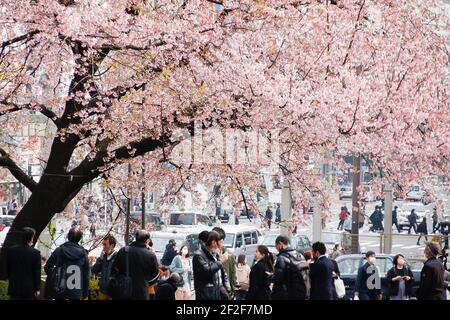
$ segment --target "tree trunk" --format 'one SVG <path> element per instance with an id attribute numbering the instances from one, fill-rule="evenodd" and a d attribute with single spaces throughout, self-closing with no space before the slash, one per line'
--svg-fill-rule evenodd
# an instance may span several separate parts
<path id="1" fill-rule="evenodd" d="M 36 242 L 42 232 L 46 227 L 56 213 L 62 212 L 69 202 L 73 199 L 80 189 L 70 192 L 70 186 L 67 182 L 67 178 L 51 177 L 42 177 L 40 182 L 23 208 L 16 217 L 7 235 L 0 254 L 0 279 L 6 279 L 6 252 L 8 248 L 21 243 L 21 229 L 25 227 L 30 227 L 36 230 L 36 236 L 34 241 Z"/>

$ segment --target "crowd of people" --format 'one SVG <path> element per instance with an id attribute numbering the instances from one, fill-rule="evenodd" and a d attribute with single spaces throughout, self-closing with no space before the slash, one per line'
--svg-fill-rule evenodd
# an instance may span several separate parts
<path id="1" fill-rule="evenodd" d="M 170 240 L 161 261 L 156 257 L 149 231 L 137 229 L 134 240 L 130 245 L 116 250 L 117 241 L 110 233 L 102 239 L 103 251 L 94 263 L 90 263 L 87 251 L 79 244 L 84 233 L 73 227 L 68 233 L 67 242 L 55 249 L 43 267 L 47 276 L 44 298 L 48 299 L 65 300 L 80 300 L 89 298 L 89 281 L 91 277 L 99 277 L 99 300 L 150 300 L 191 300 L 194 294 L 196 300 L 341 300 L 346 294 L 336 259 L 342 252 L 342 246 L 336 245 L 332 255 L 328 257 L 326 246 L 320 242 L 313 243 L 311 251 L 300 253 L 290 246 L 289 238 L 281 235 L 276 238 L 275 243 L 278 254 L 274 256 L 264 244 L 257 247 L 252 265 L 248 264 L 246 255 L 240 254 L 237 258 L 224 247 L 225 233 L 219 226 L 210 231 L 203 231 L 198 236 L 200 246 L 194 253 L 183 243 L 178 251 L 175 240 Z M 383 297 L 381 287 L 373 284 L 379 282 L 379 273 L 375 265 L 376 254 L 370 251 L 365 254 L 365 263 L 358 271 L 353 299 L 372 300 L 387 298 L 394 300 L 407 300 L 414 295 L 421 300 L 446 300 L 446 289 L 449 285 L 449 273 L 438 258 L 440 247 L 437 243 L 427 241 L 424 253 L 427 259 L 421 273 L 420 286 L 416 294 L 412 292 L 413 274 L 406 265 L 404 256 L 399 254 L 394 257 L 394 266 L 387 274 L 389 286 L 387 295 Z M 23 228 L 23 243 L 8 250 L 7 255 L 8 293 L 12 299 L 35 299 L 40 296 L 41 284 L 41 253 L 33 247 L 35 232 L 32 228 Z"/>

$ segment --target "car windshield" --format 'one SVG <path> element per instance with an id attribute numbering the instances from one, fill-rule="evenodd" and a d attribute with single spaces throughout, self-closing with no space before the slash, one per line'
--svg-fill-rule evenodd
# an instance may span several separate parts
<path id="1" fill-rule="evenodd" d="M 164 252 L 168 243 L 170 239 L 171 238 L 152 238 L 153 246 L 152 246 L 156 252 Z"/>
<path id="2" fill-rule="evenodd" d="M 263 238 L 262 245 L 264 245 L 268 247 L 275 247 L 275 241 L 277 237 L 277 235 L 269 235 Z"/>
<path id="3" fill-rule="evenodd" d="M 347 191 L 351 191 L 352 189 L 348 187 L 343 187 L 339 190 L 344 192 Z"/>
<path id="4" fill-rule="evenodd" d="M 227 248 L 232 248 L 234 243 L 235 235 L 230 233 L 226 233 L 226 236 L 224 240 L 224 246 Z"/>
<path id="5" fill-rule="evenodd" d="M 412 211 L 410 210 L 415 209 L 416 213 L 418 211 L 424 211 L 424 206 L 423 206 L 416 204 L 406 204 L 401 207 L 401 209 L 404 211 Z"/>
<path id="6" fill-rule="evenodd" d="M 340 243 L 340 234 L 326 233 L 322 233 L 321 238 L 323 243 L 333 243 L 335 244 Z"/>
<path id="7" fill-rule="evenodd" d="M 172 213 L 170 216 L 170 225 L 194 225 L 195 218 L 195 214 L 193 213 Z"/>

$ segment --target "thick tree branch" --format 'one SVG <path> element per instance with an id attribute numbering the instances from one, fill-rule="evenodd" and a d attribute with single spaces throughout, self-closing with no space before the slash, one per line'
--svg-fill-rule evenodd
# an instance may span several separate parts
<path id="1" fill-rule="evenodd" d="M 33 192 L 35 188 L 37 185 L 37 183 L 21 169 L 18 166 L 10 157 L 9 155 L 4 149 L 0 148 L 0 166 L 8 169 L 14 177 L 32 192 Z"/>

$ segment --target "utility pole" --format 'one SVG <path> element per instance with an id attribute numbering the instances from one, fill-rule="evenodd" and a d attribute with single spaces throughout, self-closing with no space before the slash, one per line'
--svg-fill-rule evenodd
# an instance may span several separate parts
<path id="1" fill-rule="evenodd" d="M 282 192 L 281 203 L 281 215 L 280 234 L 286 236 L 290 238 L 290 233 L 289 228 L 286 224 L 287 222 L 291 220 L 291 211 L 292 207 L 291 200 L 291 193 L 289 181 L 286 177 L 283 182 Z"/>
<path id="2" fill-rule="evenodd" d="M 360 185 L 361 158 L 359 154 L 353 157 L 353 177 L 352 200 L 352 224 L 351 247 L 351 254 L 359 254 L 359 220 L 360 212 L 359 199 L 358 189 Z"/>
<path id="3" fill-rule="evenodd" d="M 131 197 L 131 193 L 128 189 L 127 206 L 126 223 L 125 238 L 125 245 L 127 246 L 129 245 L 130 235 L 130 223 L 131 205 L 132 201 Z M 128 177 L 130 180 L 131 176 L 131 164 L 129 164 L 128 167 Z"/>
<path id="4" fill-rule="evenodd" d="M 391 253 L 392 249 L 392 204 L 393 200 L 392 191 L 392 185 L 388 184 L 384 186 L 384 195 L 385 203 L 384 201 L 385 206 L 384 217 L 384 253 L 389 254 Z"/>
<path id="5" fill-rule="evenodd" d="M 146 210 L 145 193 L 145 165 L 143 162 L 142 167 L 142 174 L 144 179 L 143 180 L 144 184 L 144 188 L 141 195 L 142 215 L 142 226 L 141 224 L 142 229 L 145 229 L 145 218 Z"/>

